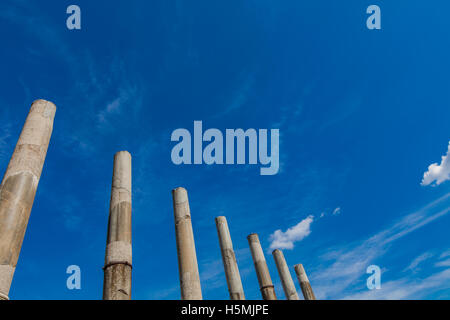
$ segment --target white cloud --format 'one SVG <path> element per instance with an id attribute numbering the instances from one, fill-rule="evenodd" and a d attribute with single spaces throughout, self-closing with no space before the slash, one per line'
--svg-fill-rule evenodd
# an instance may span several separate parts
<path id="1" fill-rule="evenodd" d="M 311 233 L 310 226 L 314 220 L 314 216 L 310 215 L 296 225 L 290 228 L 285 232 L 280 230 L 276 230 L 270 237 L 271 242 L 270 249 L 294 249 L 294 243 L 302 240 L 306 237 Z"/>
<path id="2" fill-rule="evenodd" d="M 323 217 L 331 215 L 334 216 L 340 215 L 342 212 L 341 206 L 334 209 L 335 210 L 329 211 L 324 211 L 320 213 L 319 218 L 323 218 Z"/>
<path id="3" fill-rule="evenodd" d="M 424 174 L 421 184 L 423 186 L 427 186 L 431 184 L 435 185 L 439 185 L 444 182 L 450 179 L 450 140 L 448 148 L 446 155 L 442 156 L 442 160 L 440 164 L 434 163 L 429 166 L 427 171 Z"/>

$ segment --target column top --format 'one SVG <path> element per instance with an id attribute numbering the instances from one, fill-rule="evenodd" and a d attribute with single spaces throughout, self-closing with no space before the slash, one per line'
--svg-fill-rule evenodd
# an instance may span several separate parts
<path id="1" fill-rule="evenodd" d="M 187 191 L 186 189 L 182 187 L 179 187 L 172 190 L 173 199 L 176 204 L 180 204 L 183 203 L 188 202 L 188 196 Z"/>
<path id="2" fill-rule="evenodd" d="M 253 234 L 249 234 L 247 237 L 248 241 L 255 242 L 259 242 L 259 237 L 257 233 L 251 233 Z"/>
<path id="3" fill-rule="evenodd" d="M 114 155 L 117 156 L 122 155 L 129 156 L 131 159 L 131 155 L 130 152 L 123 150 L 124 151 L 119 151 Z"/>
<path id="4" fill-rule="evenodd" d="M 298 264 L 294 266 L 294 268 L 299 277 L 300 280 L 305 282 L 309 282 L 309 280 L 307 276 L 304 268 L 302 264 Z"/>
<path id="5" fill-rule="evenodd" d="M 219 216 L 215 218 L 216 222 L 226 222 L 227 220 L 225 216 Z"/>
<path id="6" fill-rule="evenodd" d="M 43 99 L 35 99 L 37 100 L 33 101 L 32 105 L 37 104 L 47 104 L 52 107 L 56 110 L 57 109 L 55 104 L 53 102 Z"/>
<path id="7" fill-rule="evenodd" d="M 294 267 L 295 269 L 300 271 L 305 272 L 304 268 L 302 264 L 298 264 L 294 265 Z"/>
<path id="8" fill-rule="evenodd" d="M 55 104 L 53 102 L 42 99 L 36 99 L 32 104 L 30 109 L 30 113 L 34 113 L 36 112 L 40 114 L 45 118 L 48 118 L 53 120 L 55 116 L 57 108 Z"/>

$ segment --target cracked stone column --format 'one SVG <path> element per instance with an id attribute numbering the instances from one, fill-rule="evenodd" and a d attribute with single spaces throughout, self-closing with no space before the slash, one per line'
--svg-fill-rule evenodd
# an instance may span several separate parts
<path id="1" fill-rule="evenodd" d="M 257 275 L 258 280 L 263 299 L 266 300 L 277 300 L 274 288 L 270 275 L 263 251 L 257 234 L 250 234 L 247 238 L 248 240 Z"/>
<path id="2" fill-rule="evenodd" d="M 108 228 L 107 245 L 105 258 L 104 275 L 103 300 L 131 300 L 132 254 L 132 226 L 131 222 L 132 208 L 132 156 L 126 151 L 122 151 L 115 154 L 112 185 Z"/>
<path id="3" fill-rule="evenodd" d="M 193 233 L 188 197 L 186 189 L 182 188 L 177 188 L 172 191 L 175 221 L 176 241 L 177 246 L 179 270 L 181 294 L 181 300 L 202 300 L 202 296 L 200 280 Z"/>
<path id="4" fill-rule="evenodd" d="M 43 100 L 36 100 L 32 105 L 12 156 L 0 186 L 0 300 L 8 300 L 8 295 L 24 237 L 47 152 L 53 128 L 53 124 L 56 111 L 56 106 L 51 102 Z"/>
<path id="5" fill-rule="evenodd" d="M 287 300 L 300 300 L 298 295 L 286 261 L 284 255 L 282 251 L 278 249 L 273 251 L 273 255 L 278 271 Z"/>
<path id="6" fill-rule="evenodd" d="M 294 267 L 303 295 L 305 300 L 316 300 L 316 299 L 311 286 L 308 278 L 302 264 L 298 264 L 294 266 Z"/>
<path id="7" fill-rule="evenodd" d="M 222 216 L 215 219 L 219 240 L 223 261 L 229 292 L 231 300 L 245 300 L 245 296 L 243 290 L 241 279 L 235 255 L 233 248 L 231 237 L 229 231 L 227 221 L 225 217 Z"/>

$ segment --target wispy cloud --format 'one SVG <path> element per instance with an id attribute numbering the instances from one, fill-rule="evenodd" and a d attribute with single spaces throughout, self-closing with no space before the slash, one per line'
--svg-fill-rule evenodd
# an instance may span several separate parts
<path id="1" fill-rule="evenodd" d="M 199 266 L 200 274 L 200 278 L 203 289 L 205 293 L 208 291 L 217 289 L 222 288 L 227 286 L 226 278 L 224 270 L 223 260 L 221 259 L 208 259 L 201 261 Z M 243 278 L 248 275 L 254 271 L 251 260 L 251 254 L 249 248 L 239 249 L 235 250 L 235 254 L 238 265 L 239 271 L 241 278 Z M 245 267 L 241 267 L 249 265 L 251 266 Z"/>
<path id="2" fill-rule="evenodd" d="M 7 125 L 0 128 L 0 160 L 7 156 L 5 150 L 7 150 L 7 146 L 9 145 L 10 141 L 11 132 L 10 129 L 10 125 Z"/>
<path id="3" fill-rule="evenodd" d="M 224 108 L 221 112 L 215 114 L 214 118 L 218 118 L 238 110 L 245 106 L 249 95 L 252 89 L 255 79 L 253 73 L 244 73 L 241 77 L 243 78 L 239 87 L 235 91 L 232 95 L 231 99 L 228 99 Z"/>
<path id="4" fill-rule="evenodd" d="M 0 17 L 12 23 L 20 25 L 25 30 L 32 35 L 39 41 L 46 53 L 51 54 L 69 65 L 73 64 L 76 60 L 69 47 L 63 39 L 62 33 L 66 30 L 59 27 L 44 14 L 35 14 L 40 11 L 40 7 L 25 1 L 16 1 L 13 3 L 0 4 Z M 29 48 L 31 52 L 36 50 Z"/>
<path id="5" fill-rule="evenodd" d="M 360 300 L 368 300 L 372 299 L 383 300 L 417 299 L 418 299 L 431 293 L 441 290 L 450 289 L 450 268 L 443 271 L 435 273 L 423 279 L 412 279 L 409 277 L 405 277 L 398 280 L 390 281 L 382 284 L 381 290 L 367 290 L 346 296 L 344 299 Z"/>
<path id="6" fill-rule="evenodd" d="M 180 289 L 179 284 L 176 284 L 167 288 L 162 288 L 154 291 L 148 294 L 148 299 L 153 300 L 161 300 L 166 299 L 172 296 L 173 296 L 178 293 Z"/>
<path id="7" fill-rule="evenodd" d="M 345 98 L 338 106 L 335 110 L 331 111 L 327 118 L 324 122 L 319 125 L 319 130 L 324 130 L 350 118 L 354 114 L 356 113 L 361 106 L 362 102 L 362 98 L 357 95 L 353 95 Z"/>
<path id="8" fill-rule="evenodd" d="M 284 232 L 280 230 L 276 230 L 270 237 L 271 244 L 270 245 L 270 249 L 294 249 L 294 243 L 302 240 L 309 235 L 311 231 L 310 227 L 314 220 L 314 216 L 311 215 L 301 221 L 296 225 L 288 229 Z"/>
<path id="9" fill-rule="evenodd" d="M 435 263 L 435 267 L 450 267 L 450 258 L 448 258 L 450 255 L 450 250 L 446 250 L 448 251 L 445 251 L 440 255 L 438 260 L 440 260 Z"/>
<path id="10" fill-rule="evenodd" d="M 338 207 L 334 209 L 332 213 L 332 215 L 339 215 L 341 213 L 341 209 L 342 208 Z"/>
<path id="11" fill-rule="evenodd" d="M 312 273 L 310 280 L 313 283 L 318 295 L 321 299 L 328 298 L 336 299 L 342 297 L 361 277 L 366 275 L 366 268 L 377 259 L 383 256 L 389 249 L 391 243 L 432 222 L 450 212 L 450 192 L 424 207 L 416 211 L 405 216 L 397 222 L 367 239 L 359 242 L 338 247 L 321 256 L 322 264 L 319 269 Z"/>
<path id="12" fill-rule="evenodd" d="M 67 229 L 71 231 L 78 231 L 81 226 L 82 220 L 83 219 L 79 216 L 73 215 L 68 215 L 64 214 L 63 219 L 64 217 L 64 224 Z"/>
<path id="13" fill-rule="evenodd" d="M 450 259 L 445 260 L 441 261 L 440 261 L 435 264 L 436 267 L 450 267 Z"/>
<path id="14" fill-rule="evenodd" d="M 404 270 L 405 271 L 411 271 L 415 272 L 418 271 L 418 266 L 423 262 L 433 257 L 434 255 L 434 254 L 430 252 L 426 252 L 416 257 Z"/>
<path id="15" fill-rule="evenodd" d="M 222 259 L 218 259 L 211 261 L 206 261 L 202 262 L 200 267 L 202 271 L 200 274 L 200 279 L 204 288 L 208 288 L 208 290 L 214 289 L 222 287 L 226 285 L 224 270 Z"/>
<path id="16" fill-rule="evenodd" d="M 450 140 L 449 142 L 448 149 L 446 154 L 442 158 L 440 164 L 436 163 L 431 164 L 428 168 L 428 170 L 424 173 L 423 178 L 421 184 L 423 186 L 427 186 L 431 184 L 436 186 L 450 179 Z"/>
<path id="17" fill-rule="evenodd" d="M 129 99 L 129 95 L 126 91 L 122 90 L 119 96 L 109 103 L 107 105 L 104 109 L 99 112 L 98 117 L 98 121 L 100 125 L 105 125 L 108 121 L 108 116 L 116 114 L 120 114 L 122 104 L 128 100 Z"/>
<path id="18" fill-rule="evenodd" d="M 440 259 L 445 258 L 450 256 L 450 250 L 448 250 L 444 252 L 440 255 L 439 259 L 440 257 Z"/>

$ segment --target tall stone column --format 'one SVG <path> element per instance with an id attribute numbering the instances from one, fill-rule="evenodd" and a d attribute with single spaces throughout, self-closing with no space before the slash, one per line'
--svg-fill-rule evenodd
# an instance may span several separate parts
<path id="1" fill-rule="evenodd" d="M 259 284 L 263 299 L 266 300 L 277 300 L 274 288 L 270 275 L 263 251 L 257 234 L 250 234 L 247 238 L 248 240 L 257 275 Z"/>
<path id="2" fill-rule="evenodd" d="M 132 176 L 132 156 L 126 151 L 117 152 L 114 158 L 114 164 L 111 195 L 107 242 L 104 271 L 103 300 L 131 300 L 132 254 Z"/>
<path id="3" fill-rule="evenodd" d="M 272 252 L 277 268 L 282 284 L 287 300 L 300 300 L 298 295 L 286 261 L 284 255 L 282 251 L 277 249 Z"/>
<path id="4" fill-rule="evenodd" d="M 316 300 L 316 299 L 311 286 L 308 278 L 302 264 L 298 264 L 294 266 L 294 267 L 303 295 L 305 300 Z"/>
<path id="5" fill-rule="evenodd" d="M 188 197 L 186 189 L 182 188 L 178 188 L 172 191 L 175 221 L 176 241 L 177 246 L 181 293 L 181 300 L 202 300 L 202 294 L 195 247 Z"/>
<path id="6" fill-rule="evenodd" d="M 215 219 L 223 261 L 230 297 L 231 300 L 245 300 L 245 296 L 243 290 L 241 279 L 230 235 L 226 218 L 222 216 Z"/>
<path id="7" fill-rule="evenodd" d="M 45 160 L 53 128 L 53 124 L 56 111 L 56 106 L 51 102 L 43 100 L 37 100 L 32 105 L 12 156 L 0 186 L 0 300 L 8 300 L 8 295 L 20 252 L 41 174 Z"/>

